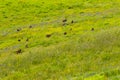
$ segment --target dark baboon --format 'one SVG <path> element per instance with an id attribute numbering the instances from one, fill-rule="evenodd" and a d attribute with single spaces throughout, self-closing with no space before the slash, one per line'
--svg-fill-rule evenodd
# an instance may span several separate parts
<path id="1" fill-rule="evenodd" d="M 64 35 L 67 35 L 67 32 L 64 32 Z"/>
<path id="2" fill-rule="evenodd" d="M 18 32 L 22 30 L 20 29 L 19 27 L 17 30 Z"/>
<path id="3" fill-rule="evenodd" d="M 74 7 L 68 7 L 68 9 L 72 9 Z"/>
<path id="4" fill-rule="evenodd" d="M 30 28 L 32 28 L 31 24 L 29 27 Z"/>
<path id="5" fill-rule="evenodd" d="M 20 49 L 19 48 L 16 52 L 16 54 L 18 54 L 22 53 L 22 50 Z"/>
<path id="6" fill-rule="evenodd" d="M 91 31 L 94 31 L 94 28 L 91 28 Z"/>
<path id="7" fill-rule="evenodd" d="M 72 28 L 70 28 L 70 31 L 72 31 Z"/>
<path id="8" fill-rule="evenodd" d="M 62 20 L 62 22 L 67 22 L 67 19 L 63 19 L 65 20 Z"/>
<path id="9" fill-rule="evenodd" d="M 47 34 L 46 36 L 47 38 L 51 37 L 51 34 Z"/>
<path id="10" fill-rule="evenodd" d="M 29 40 L 27 37 L 26 41 L 28 42 Z"/>
<path id="11" fill-rule="evenodd" d="M 19 42 L 22 40 L 18 39 Z"/>
<path id="12" fill-rule="evenodd" d="M 71 22 L 72 23 L 74 23 L 73 19 Z"/>

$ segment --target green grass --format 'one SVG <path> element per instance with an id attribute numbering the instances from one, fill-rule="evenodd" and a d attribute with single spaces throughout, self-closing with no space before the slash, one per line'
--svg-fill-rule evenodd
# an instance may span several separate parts
<path id="1" fill-rule="evenodd" d="M 115 1 L 111 0 L 102 0 L 98 1 L 88 0 L 55 0 L 57 1 L 52 0 L 48 1 L 49 0 L 38 1 L 40 0 L 4 0 L 0 2 L 0 80 L 120 80 L 120 60 L 119 62 L 120 56 L 120 41 L 119 43 L 120 37 L 120 7 L 120 1 L 118 0 Z M 67 25 L 63 25 L 62 19 L 67 18 Z M 16 51 L 20 49 L 22 50 L 22 54 L 16 54 Z M 47 38 L 46 35 L 49 35 L 50 33 L 51 37 Z M 28 28 L 31 24 L 34 28 Z M 17 29 L 22 29 L 18 33 Z M 92 27 L 96 30 L 91 31 Z M 70 23 L 73 19 L 74 23 Z M 68 34 L 64 35 L 65 31 Z M 27 44 L 28 48 L 25 48 Z M 20 42 L 18 41 L 20 38 Z M 29 39 L 29 41 L 25 40 Z"/>

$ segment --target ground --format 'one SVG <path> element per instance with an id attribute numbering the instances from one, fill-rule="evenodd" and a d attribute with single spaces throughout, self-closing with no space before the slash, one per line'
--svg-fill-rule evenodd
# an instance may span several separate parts
<path id="1" fill-rule="evenodd" d="M 98 1 L 88 0 L 49 0 L 51 1 L 45 0 L 2 0 L 0 3 L 0 80 L 119 80 L 120 76 L 120 60 L 119 62 L 120 56 L 120 41 L 119 43 L 120 37 L 120 1 L 118 0 L 115 1 L 111 0 L 102 0 Z"/>

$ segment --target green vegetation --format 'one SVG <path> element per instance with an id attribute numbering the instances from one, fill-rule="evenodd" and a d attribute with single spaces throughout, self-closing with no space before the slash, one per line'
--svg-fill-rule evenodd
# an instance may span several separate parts
<path id="1" fill-rule="evenodd" d="M 120 37 L 120 1 L 118 0 L 115 1 L 111 0 L 55 0 L 25 0 L 2 0 L 0 3 L 0 80 L 120 80 L 120 60 L 119 62 L 120 56 L 120 41 L 119 43 Z"/>

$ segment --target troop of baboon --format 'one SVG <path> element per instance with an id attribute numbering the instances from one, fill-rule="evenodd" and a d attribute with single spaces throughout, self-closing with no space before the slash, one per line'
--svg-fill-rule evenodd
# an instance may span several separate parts
<path id="1" fill-rule="evenodd" d="M 62 22 L 63 26 L 69 23 L 67 23 L 68 20 L 66 18 L 62 20 Z M 22 49 L 18 49 L 16 52 L 16 54 L 18 54 L 22 53 Z M 50 38 L 52 35 L 53 34 L 46 34 L 46 38 Z M 65 32 L 64 31 L 63 35 L 67 35 L 69 33 Z M 22 30 L 21 28 L 18 28 L 17 31 L 18 32 Z M 28 43 L 27 45 L 26 43 L 25 48 L 29 48 Z M 29 42 L 29 38 L 25 38 L 27 39 L 24 41 Z M 71 20 L 71 24 L 75 23 L 74 22 L 74 20 Z M 31 26 L 30 24 L 29 28 L 33 28 L 32 24 Z M 91 28 L 91 31 L 94 31 L 94 28 Z M 18 39 L 18 42 L 21 42 L 21 39 Z M 68 29 L 71 31 L 72 31 L 72 28 Z"/>

